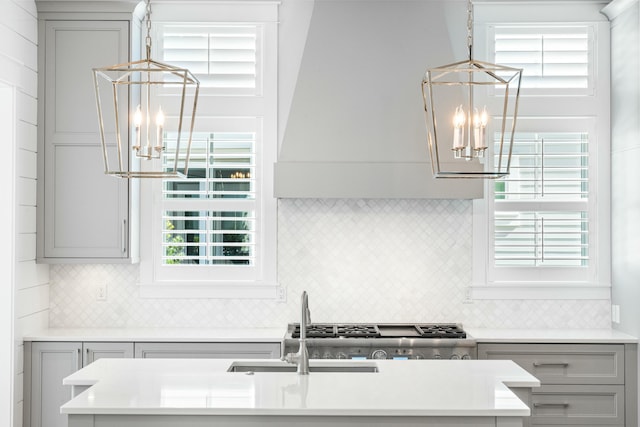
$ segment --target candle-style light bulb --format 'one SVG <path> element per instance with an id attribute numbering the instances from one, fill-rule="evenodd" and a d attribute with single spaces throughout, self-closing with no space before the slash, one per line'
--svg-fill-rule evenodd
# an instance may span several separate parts
<path id="1" fill-rule="evenodd" d="M 142 122 L 142 113 L 140 105 L 138 105 L 133 117 L 133 121 L 135 129 L 135 145 L 133 148 L 137 151 L 140 149 L 141 143 L 140 144 L 141 138 L 141 132 L 140 130 Z"/>
<path id="2" fill-rule="evenodd" d="M 162 107 L 160 107 L 156 116 L 156 121 L 157 135 L 156 142 L 157 140 L 156 148 L 159 152 L 162 148 L 163 144 L 163 129 L 165 120 L 165 116 L 162 110 Z"/>
<path id="3" fill-rule="evenodd" d="M 461 105 L 456 108 L 453 119 L 453 124 L 454 128 L 453 133 L 453 150 L 461 150 L 464 146 L 464 125 L 466 121 L 466 115 Z"/>
<path id="4" fill-rule="evenodd" d="M 485 106 L 480 113 L 476 108 L 474 111 L 474 150 L 483 150 L 487 148 L 485 141 L 486 137 L 485 133 L 488 122 L 488 114 Z"/>
<path id="5" fill-rule="evenodd" d="M 142 113 L 140 105 L 138 105 L 134 114 L 134 124 L 136 128 L 140 128 L 142 123 Z"/>

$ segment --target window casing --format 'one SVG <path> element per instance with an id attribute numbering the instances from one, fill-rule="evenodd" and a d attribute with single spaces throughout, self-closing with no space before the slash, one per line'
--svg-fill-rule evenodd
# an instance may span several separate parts
<path id="1" fill-rule="evenodd" d="M 480 29 L 489 61 L 523 68 L 520 109 L 514 142 L 510 176 L 503 180 L 486 182 L 484 199 L 474 201 L 474 251 L 472 297 L 480 299 L 592 299 L 609 298 L 610 277 L 609 256 L 609 230 L 608 39 L 608 24 L 584 5 L 538 5 L 539 9 L 549 8 L 557 22 L 531 21 L 512 13 L 497 10 L 494 6 L 480 6 L 480 20 L 476 19 L 476 33 Z M 494 102 L 493 92 L 488 91 L 487 104 Z"/>
<path id="2" fill-rule="evenodd" d="M 154 8 L 155 54 L 160 60 L 188 68 L 202 81 L 187 179 L 144 180 L 141 184 L 142 215 L 141 226 L 141 295 L 151 297 L 190 298 L 277 298 L 279 294 L 276 279 L 276 201 L 273 197 L 272 165 L 276 154 L 276 95 L 277 5 L 268 3 L 242 3 L 231 5 L 181 6 L 178 11 L 173 3 L 159 5 Z M 203 24 L 200 19 L 210 11 L 216 22 Z M 164 137 L 169 142 L 177 137 L 167 132 Z M 171 161 L 171 151 L 167 150 L 164 161 Z M 184 17 L 179 22 L 171 19 L 177 15 Z"/>

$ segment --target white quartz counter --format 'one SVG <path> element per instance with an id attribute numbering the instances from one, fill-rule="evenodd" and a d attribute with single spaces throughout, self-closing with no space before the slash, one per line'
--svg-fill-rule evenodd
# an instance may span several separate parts
<path id="1" fill-rule="evenodd" d="M 444 360 L 402 361 L 371 361 L 312 360 L 311 366 L 332 366 L 344 364 L 376 365 L 379 372 L 313 372 L 307 376 L 290 373 L 257 372 L 253 374 L 227 371 L 233 361 L 221 359 L 101 359 L 66 378 L 64 384 L 81 388 L 91 386 L 62 406 L 61 411 L 66 414 L 183 415 L 270 415 L 327 416 L 510 417 L 529 416 L 530 410 L 508 387 L 539 387 L 538 380 L 511 361 Z M 260 363 L 285 364 L 278 360 L 264 360 Z M 253 361 L 241 360 L 245 364 Z"/>
<path id="2" fill-rule="evenodd" d="M 286 331 L 286 324 L 281 328 L 216 328 L 212 329 L 182 328 L 81 328 L 77 329 L 65 328 L 44 329 L 30 334 L 24 337 L 24 341 L 75 341 L 114 342 L 278 342 L 283 339 Z M 491 329 L 467 327 L 463 326 L 467 333 L 478 342 L 545 343 L 638 343 L 638 338 L 612 329 Z"/>
<path id="3" fill-rule="evenodd" d="M 78 341 L 107 342 L 280 342 L 284 337 L 286 330 L 286 325 L 281 328 L 221 328 L 209 329 L 187 328 L 61 328 L 44 329 L 30 334 L 24 337 L 23 341 Z"/>
<path id="4" fill-rule="evenodd" d="M 572 343 L 609 344 L 638 343 L 638 338 L 613 329 L 494 329 L 468 328 L 464 327 L 466 332 L 479 343 L 487 342 L 496 343 Z"/>

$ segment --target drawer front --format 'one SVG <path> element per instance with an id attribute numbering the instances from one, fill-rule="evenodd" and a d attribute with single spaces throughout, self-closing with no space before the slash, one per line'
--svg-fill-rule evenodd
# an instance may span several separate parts
<path id="1" fill-rule="evenodd" d="M 512 360 L 525 369 L 540 380 L 542 384 L 624 384 L 624 344 L 601 345 L 579 344 L 574 345 L 562 344 L 479 344 L 478 349 L 478 359 L 507 360 Z"/>
<path id="2" fill-rule="evenodd" d="M 531 397 L 531 425 L 568 425 L 591 426 L 614 425 L 624 425 L 624 386 L 578 386 L 555 385 L 545 386 L 535 390 Z"/>
<path id="3" fill-rule="evenodd" d="M 135 343 L 135 358 L 202 358 L 225 359 L 238 358 L 245 359 L 249 358 L 258 359 L 271 359 L 280 357 L 281 344 L 264 342 L 258 343 L 162 343 L 141 342 L 143 343 Z"/>

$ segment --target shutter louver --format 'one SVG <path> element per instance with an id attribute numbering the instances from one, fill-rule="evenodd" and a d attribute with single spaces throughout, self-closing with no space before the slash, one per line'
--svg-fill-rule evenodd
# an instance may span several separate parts
<path id="1" fill-rule="evenodd" d="M 516 267 L 555 266 L 564 267 L 588 265 L 588 179 L 589 161 L 588 138 L 585 133 L 519 133 L 514 139 L 511 173 L 505 180 L 494 183 L 495 210 L 494 225 L 494 251 L 495 265 Z"/>
<path id="2" fill-rule="evenodd" d="M 163 61 L 190 69 L 200 81 L 203 88 L 213 88 L 230 90 L 251 91 L 255 92 L 258 88 L 259 63 L 258 46 L 258 28 L 254 26 L 241 26 L 181 27 L 168 25 L 163 28 L 162 39 Z"/>
<path id="3" fill-rule="evenodd" d="M 495 62 L 523 69 L 521 88 L 549 89 L 588 89 L 591 84 L 590 77 L 591 59 L 589 54 L 591 39 L 588 26 L 559 28 L 547 27 L 495 27 Z"/>
<path id="4" fill-rule="evenodd" d="M 255 154 L 256 138 L 253 132 L 194 133 L 189 171 L 186 179 L 163 179 L 163 264 L 236 265 L 253 265 L 255 256 L 255 175 Z M 172 162 L 172 150 L 166 150 L 165 161 Z M 169 147 L 176 136 L 168 134 Z"/>

